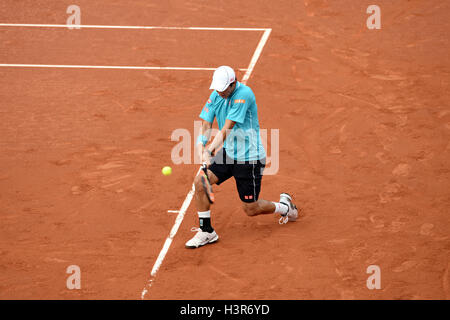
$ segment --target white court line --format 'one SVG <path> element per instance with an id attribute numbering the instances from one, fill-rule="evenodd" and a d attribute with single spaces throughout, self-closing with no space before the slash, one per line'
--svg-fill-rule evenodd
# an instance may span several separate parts
<path id="1" fill-rule="evenodd" d="M 246 72 L 243 77 L 241 81 L 242 83 L 246 84 L 246 83 L 250 76 L 257 62 L 266 43 L 270 35 L 272 29 L 266 29 L 263 34 L 263 35 L 260 40 L 256 49 L 249 65 Z"/>
<path id="2" fill-rule="evenodd" d="M 0 27 L 31 27 L 54 28 L 85 28 L 108 29 L 138 29 L 169 30 L 187 30 L 210 31 L 266 31 L 268 28 L 233 28 L 203 27 L 179 27 L 157 26 L 124 26 L 102 25 L 82 25 L 52 24 L 22 24 L 4 23 L 0 23 Z"/>
<path id="3" fill-rule="evenodd" d="M 153 267 L 151 272 L 151 276 L 146 285 L 141 293 L 141 299 L 144 299 L 154 280 L 157 272 L 161 266 L 163 261 L 178 230 L 184 218 L 186 212 L 194 195 L 195 191 L 195 186 L 193 183 L 191 189 L 187 195 L 181 207 L 174 224 L 169 235 L 164 244 Z M 258 45 L 252 58 L 248 69 L 241 82 L 245 84 L 249 78 L 254 68 L 271 33 L 271 29 L 266 29 Z M 198 169 L 196 176 L 200 172 L 201 168 Z"/>
<path id="4" fill-rule="evenodd" d="M 157 67 L 135 66 L 110 66 L 88 65 L 61 65 L 39 64 L 0 64 L 0 67 L 17 67 L 28 68 L 26 67 L 33 68 L 63 68 L 86 69 L 114 69 L 137 70 L 171 70 L 194 71 L 213 71 L 217 68 L 209 67 Z M 247 69 L 239 68 L 238 71 L 247 71 Z"/>
<path id="5" fill-rule="evenodd" d="M 252 58 L 248 69 L 240 68 L 237 70 L 246 72 L 242 80 L 244 84 L 248 79 L 251 73 L 254 66 L 270 34 L 271 29 L 265 28 L 229 28 L 207 27 L 176 27 L 154 26 L 124 26 L 102 25 L 78 25 L 56 24 L 24 24 L 0 23 L 0 27 L 30 27 L 53 28 L 84 28 L 107 29 L 131 29 L 154 30 L 187 30 L 210 31 L 265 31 Z M 67 68 L 90 69 L 114 69 L 137 70 L 174 70 L 197 71 L 212 71 L 216 68 L 177 67 L 157 67 L 135 66 L 109 66 L 87 65 L 62 65 L 40 64 L 0 64 L 0 67 L 20 67 L 24 68 L 28 67 L 33 68 Z"/>
<path id="6" fill-rule="evenodd" d="M 186 212 L 194 195 L 195 191 L 195 185 L 193 184 L 183 203 L 176 218 L 175 222 L 171 230 L 169 235 L 166 240 L 153 266 L 151 273 L 150 278 L 141 293 L 141 299 L 144 299 L 146 294 L 151 286 L 155 277 L 157 272 L 162 264 L 163 261 L 178 230 L 184 218 Z M 196 174 L 197 176 L 201 169 L 200 167 Z"/>

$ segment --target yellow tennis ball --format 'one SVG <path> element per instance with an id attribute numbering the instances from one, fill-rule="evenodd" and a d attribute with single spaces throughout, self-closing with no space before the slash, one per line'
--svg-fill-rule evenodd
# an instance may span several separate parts
<path id="1" fill-rule="evenodd" d="M 167 166 L 166 166 L 162 168 L 162 171 L 163 175 L 167 176 L 171 174 L 172 172 L 172 171 L 171 167 Z"/>

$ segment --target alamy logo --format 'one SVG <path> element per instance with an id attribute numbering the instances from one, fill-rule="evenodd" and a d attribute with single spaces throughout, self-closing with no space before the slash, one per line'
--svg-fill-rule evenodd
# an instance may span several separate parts
<path id="1" fill-rule="evenodd" d="M 371 5 L 367 8 L 366 13 L 372 15 L 368 17 L 368 18 L 366 22 L 367 28 L 371 30 L 376 29 L 381 29 L 381 10 L 379 6 L 375 5 Z"/>
<path id="2" fill-rule="evenodd" d="M 79 6 L 75 5 L 70 5 L 67 9 L 66 13 L 69 14 L 71 14 L 68 18 L 66 23 L 69 29 L 80 29 L 81 21 L 81 10 Z"/>
<path id="3" fill-rule="evenodd" d="M 67 278 L 66 285 L 66 286 L 69 290 L 80 289 L 81 289 L 81 271 L 79 266 L 75 265 L 71 265 L 66 269 L 66 273 L 71 275 Z"/>
<path id="4" fill-rule="evenodd" d="M 275 175 L 279 169 L 279 129 L 260 129 L 259 134 L 261 145 L 254 142 L 258 140 L 258 132 L 255 130 L 246 130 L 238 129 L 236 130 L 230 130 L 227 135 L 226 141 L 227 145 L 227 150 L 237 150 L 237 155 L 244 153 L 243 146 L 248 146 L 250 152 L 258 154 L 262 145 L 266 153 L 264 175 Z M 174 164 L 202 164 L 198 152 L 194 152 L 193 144 L 201 131 L 202 125 L 202 121 L 194 121 L 194 136 L 189 130 L 182 128 L 177 129 L 172 132 L 171 141 L 179 142 L 172 148 L 171 155 L 171 159 Z M 220 131 L 214 128 L 210 130 L 211 142 Z M 267 147 L 270 140 L 270 149 Z M 234 158 L 239 159 L 239 157 Z"/>
<path id="5" fill-rule="evenodd" d="M 370 265 L 369 267 L 368 265 L 366 272 L 368 274 L 372 274 L 368 278 L 366 282 L 366 285 L 369 290 L 377 289 L 381 289 L 381 270 L 379 266 L 375 265 Z"/>

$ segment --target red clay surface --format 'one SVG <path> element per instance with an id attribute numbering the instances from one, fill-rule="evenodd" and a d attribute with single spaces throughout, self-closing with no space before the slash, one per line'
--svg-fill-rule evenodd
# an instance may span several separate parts
<path id="1" fill-rule="evenodd" d="M 382 30 L 368 30 L 366 9 L 373 1 L 327 0 L 260 2 L 229 1 L 225 3 L 178 1 L 101 1 L 78 1 L 82 14 L 82 24 L 232 27 L 266 27 L 274 29 L 248 83 L 257 96 L 261 128 L 280 129 L 280 169 L 277 175 L 264 177 L 261 198 L 275 201 L 281 192 L 291 192 L 304 213 L 300 220 L 280 227 L 275 216 L 247 217 L 241 209 L 233 181 L 217 187 L 212 220 L 221 241 L 197 250 L 186 250 L 183 243 L 193 235 L 189 229 L 197 224 L 195 206 L 191 205 L 146 299 L 449 299 L 450 116 L 449 5 L 448 1 L 377 1 L 382 13 Z M 176 143 L 169 138 L 177 127 L 190 130 L 209 94 L 210 71 L 141 71 L 10 68 L 0 67 L 0 299 L 139 299 L 152 267 L 177 216 L 166 211 L 179 209 L 190 188 L 198 165 L 173 165 L 169 156 Z M 246 68 L 262 33 L 258 32 L 222 32 L 45 29 L 0 27 L 0 63 L 214 67 L 225 63 L 236 68 Z M 5 1 L 0 3 L 0 23 L 65 24 L 70 1 Z M 81 290 L 66 289 L 66 267 L 77 264 L 81 269 Z M 381 290 L 369 290 L 366 285 L 368 265 L 381 267 Z M 164 178 L 160 168 L 172 165 L 173 175 Z"/>

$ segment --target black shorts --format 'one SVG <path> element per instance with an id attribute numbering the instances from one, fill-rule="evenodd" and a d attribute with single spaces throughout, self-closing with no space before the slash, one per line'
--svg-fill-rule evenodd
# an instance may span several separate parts
<path id="1" fill-rule="evenodd" d="M 252 161 L 237 161 L 227 156 L 226 152 L 223 147 L 211 160 L 211 164 L 208 169 L 218 178 L 218 185 L 232 177 L 235 177 L 236 184 L 240 199 L 244 202 L 250 203 L 258 200 L 259 195 L 261 188 L 261 183 L 264 167 L 265 169 L 265 159 Z"/>

